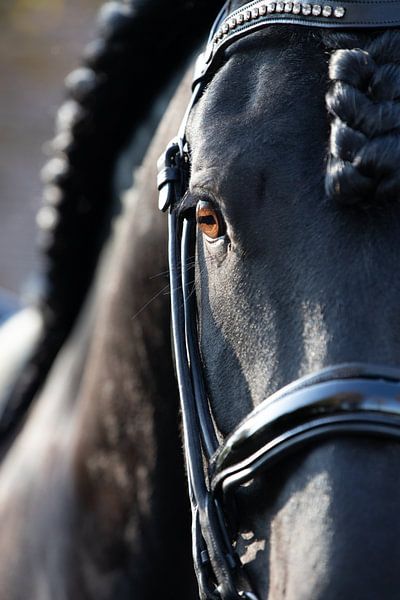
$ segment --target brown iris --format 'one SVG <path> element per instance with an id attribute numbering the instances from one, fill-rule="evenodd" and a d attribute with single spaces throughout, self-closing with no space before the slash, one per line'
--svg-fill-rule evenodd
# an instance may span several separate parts
<path id="1" fill-rule="evenodd" d="M 224 227 L 221 215 L 218 209 L 217 209 L 209 202 L 205 201 L 201 201 L 197 204 L 196 213 L 196 219 L 198 227 L 202 233 L 210 239 L 214 240 L 220 237 L 224 234 Z"/>

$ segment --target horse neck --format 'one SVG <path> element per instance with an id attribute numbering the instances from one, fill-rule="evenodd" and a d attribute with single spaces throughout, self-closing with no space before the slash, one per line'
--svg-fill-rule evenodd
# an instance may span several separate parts
<path id="1" fill-rule="evenodd" d="M 166 234 L 164 218 L 158 214 L 155 192 L 149 188 L 148 181 L 155 181 L 156 158 L 176 130 L 186 99 L 178 92 L 143 165 L 135 191 L 130 194 L 129 205 L 99 279 L 95 324 L 80 394 L 77 441 L 74 462 L 74 474 L 79 505 L 77 530 L 84 561 L 89 561 L 97 573 L 120 571 L 127 590 L 138 592 L 142 598 L 162 597 L 168 584 L 173 586 L 175 597 L 180 598 L 179 585 L 184 590 L 182 597 L 190 598 L 192 589 L 188 511 L 178 427 L 178 400 L 170 348 L 169 303 L 166 256 Z M 151 577 L 155 568 L 158 577 Z"/>

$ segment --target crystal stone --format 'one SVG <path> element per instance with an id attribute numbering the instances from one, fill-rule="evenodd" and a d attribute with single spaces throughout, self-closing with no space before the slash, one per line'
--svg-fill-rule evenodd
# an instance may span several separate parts
<path id="1" fill-rule="evenodd" d="M 294 2 L 293 6 L 292 13 L 298 15 L 296 14 L 300 14 L 301 10 L 301 4 L 297 2 Z"/>
<path id="2" fill-rule="evenodd" d="M 345 9 L 342 7 L 336 7 L 334 10 L 334 16 L 337 18 L 343 18 L 345 14 Z"/>
<path id="3" fill-rule="evenodd" d="M 279 1 L 276 5 L 276 12 L 281 13 L 284 11 L 284 2 Z"/>
<path id="4" fill-rule="evenodd" d="M 331 16 L 333 11 L 331 6 L 327 5 L 323 7 L 322 11 L 322 15 L 325 17 L 329 17 Z"/>
<path id="5" fill-rule="evenodd" d="M 293 9 L 293 2 L 286 2 L 285 5 L 284 12 L 287 13 L 291 13 Z"/>
<path id="6" fill-rule="evenodd" d="M 305 3 L 307 4 L 303 4 L 302 9 L 302 11 L 303 15 L 307 16 L 311 15 L 312 11 L 312 7 L 311 4 Z"/>
<path id="7" fill-rule="evenodd" d="M 320 16 L 322 11 L 322 9 L 321 5 L 315 4 L 314 6 L 313 4 L 312 12 L 313 16 Z"/>

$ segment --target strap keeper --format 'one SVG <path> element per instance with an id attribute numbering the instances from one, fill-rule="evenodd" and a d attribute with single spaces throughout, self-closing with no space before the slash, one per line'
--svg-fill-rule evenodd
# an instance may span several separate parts
<path id="1" fill-rule="evenodd" d="M 159 191 L 166 183 L 170 183 L 174 182 L 179 181 L 180 177 L 180 171 L 178 167 L 165 167 L 160 170 L 157 176 L 157 187 Z"/>
<path id="2" fill-rule="evenodd" d="M 159 191 L 159 208 L 162 212 L 166 211 L 176 203 L 177 195 L 176 184 L 181 181 L 182 175 L 180 156 L 180 147 L 177 139 L 171 141 L 166 150 L 160 157 L 157 164 L 158 169 L 157 182 L 157 187 Z"/>

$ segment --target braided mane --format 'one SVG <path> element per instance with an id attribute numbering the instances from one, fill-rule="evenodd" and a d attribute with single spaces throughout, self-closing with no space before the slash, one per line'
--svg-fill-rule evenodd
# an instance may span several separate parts
<path id="1" fill-rule="evenodd" d="M 392 202 L 400 199 L 400 31 L 390 30 L 383 33 L 368 35 L 325 34 L 322 39 L 327 47 L 334 50 L 329 63 L 329 78 L 333 82 L 326 98 L 328 110 L 333 118 L 331 126 L 330 151 L 326 176 L 326 192 L 328 197 L 342 204 L 368 207 L 381 205 L 383 201 Z"/>
<path id="2" fill-rule="evenodd" d="M 90 285 L 105 235 L 109 225 L 112 208 L 112 182 L 114 166 L 121 150 L 147 113 L 151 104 L 208 29 L 214 14 L 222 3 L 217 0 L 176 0 L 172 3 L 161 0 L 108 1 L 100 10 L 97 35 L 85 50 L 82 66 L 66 78 L 66 99 L 58 114 L 55 137 L 51 145 L 52 157 L 43 170 L 45 187 L 43 205 L 39 213 L 40 245 L 43 284 L 35 301 L 43 315 L 44 329 L 33 358 L 18 381 L 0 423 L 0 432 L 10 432 L 25 412 L 38 388 L 44 380 L 51 363 L 72 327 Z"/>
<path id="3" fill-rule="evenodd" d="M 85 50 L 82 66 L 66 78 L 66 100 L 58 114 L 56 135 L 52 143 L 53 157 L 42 172 L 45 184 L 44 207 L 50 209 L 53 218 L 38 219 L 42 225 L 41 247 L 44 260 L 47 285 L 39 300 L 48 317 L 63 314 L 63 318 L 70 322 L 74 319 L 91 280 L 104 227 L 110 211 L 112 171 L 119 152 L 148 110 L 149 105 L 193 47 L 209 23 L 210 9 L 216 0 L 179 0 L 172 5 L 162 0 L 131 0 L 127 2 L 112 1 L 103 6 L 99 15 L 98 36 Z"/>

